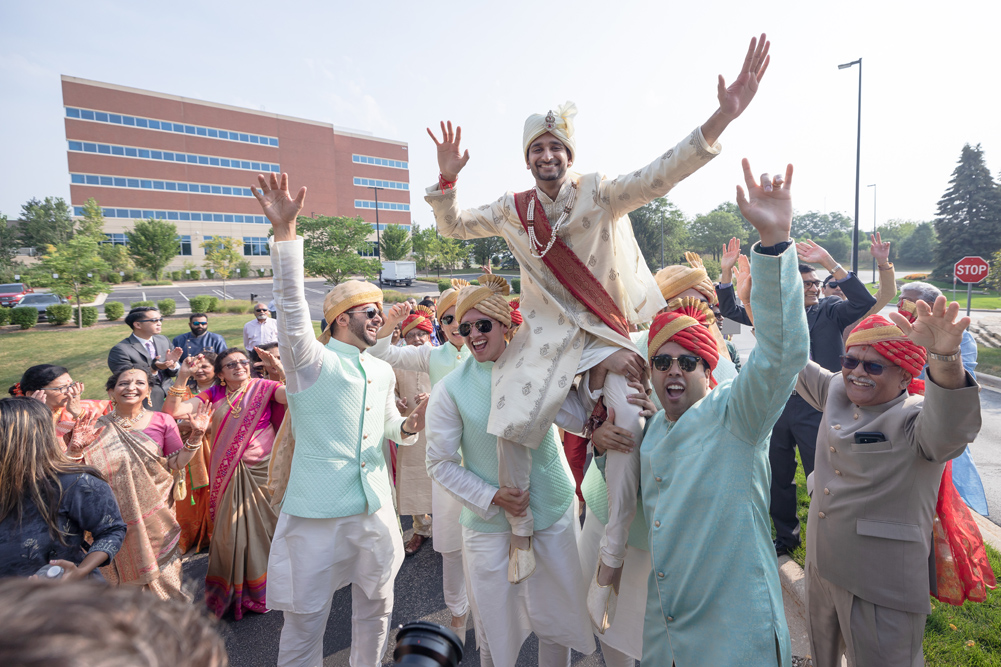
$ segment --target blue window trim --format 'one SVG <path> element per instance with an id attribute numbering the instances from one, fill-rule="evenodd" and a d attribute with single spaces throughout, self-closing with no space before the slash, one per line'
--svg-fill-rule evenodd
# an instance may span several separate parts
<path id="1" fill-rule="evenodd" d="M 145 179 L 139 179 L 137 186 L 134 179 L 127 179 L 103 175 L 70 173 L 71 183 L 130 189 L 148 189 L 203 193 L 222 196 L 253 197 L 251 189 L 238 186 L 226 186 L 220 185 Z"/>
<path id="2" fill-rule="evenodd" d="M 156 119 L 105 112 L 65 106 L 66 118 L 72 118 L 97 122 L 134 126 L 176 133 L 211 137 L 230 141 L 274 147 L 278 147 L 279 143 L 276 137 L 237 132 L 216 128 L 189 125 Z"/>
<path id="3" fill-rule="evenodd" d="M 186 211 L 161 211 L 114 208 L 103 208 L 103 215 L 107 218 L 116 218 L 137 220 L 141 219 L 156 218 L 166 220 L 171 220 L 205 222 L 223 222 L 228 217 L 234 221 L 249 224 L 271 225 L 264 215 L 256 215 L 229 213 L 209 213 Z M 74 216 L 82 217 L 84 213 L 84 206 L 73 206 Z"/>
<path id="4" fill-rule="evenodd" d="M 353 177 L 353 183 L 355 186 L 368 187 L 378 187 L 387 189 L 391 189 L 409 191 L 409 183 L 404 182 L 365 178 L 363 177 Z"/>
<path id="5" fill-rule="evenodd" d="M 400 169 L 408 169 L 408 161 L 394 160 L 385 158 L 353 154 L 352 157 L 352 162 L 360 164 L 369 164 L 379 166 L 383 166 Z"/>
<path id="6" fill-rule="evenodd" d="M 378 210 L 401 211 L 410 212 L 410 205 L 405 203 L 378 201 Z M 362 209 L 375 209 L 375 202 L 371 200 L 361 200 L 355 199 L 354 204 L 355 208 Z"/>

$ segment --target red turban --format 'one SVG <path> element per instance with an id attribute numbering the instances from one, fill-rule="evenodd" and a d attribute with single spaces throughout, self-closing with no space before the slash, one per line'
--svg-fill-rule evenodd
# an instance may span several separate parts
<path id="1" fill-rule="evenodd" d="M 845 350 L 855 346 L 866 345 L 873 347 L 879 354 L 908 372 L 914 378 L 908 388 L 908 392 L 914 394 L 924 394 L 924 382 L 916 379 L 923 371 L 926 364 L 926 349 L 909 340 L 898 327 L 880 315 L 870 315 L 854 328 L 848 338 Z"/>
<path id="2" fill-rule="evenodd" d="M 433 333 L 433 329 L 432 320 L 433 314 L 431 310 L 425 306 L 418 305 L 416 311 L 405 318 L 402 324 L 401 335 L 405 337 L 408 332 L 414 329 L 419 329 L 429 333 Z"/>
<path id="3" fill-rule="evenodd" d="M 719 353 L 716 341 L 708 329 L 703 313 L 696 309 L 684 309 L 661 313 L 653 321 L 649 333 L 648 357 L 652 359 L 662 345 L 669 341 L 678 343 L 687 350 L 701 357 L 709 366 L 711 372 L 718 365 Z M 715 387 L 717 383 L 710 372 L 710 387 Z"/>
<path id="4" fill-rule="evenodd" d="M 512 309 L 511 315 L 511 320 L 512 326 L 520 326 L 523 322 L 523 317 L 520 311 L 520 299 L 514 299 L 508 302 Z"/>

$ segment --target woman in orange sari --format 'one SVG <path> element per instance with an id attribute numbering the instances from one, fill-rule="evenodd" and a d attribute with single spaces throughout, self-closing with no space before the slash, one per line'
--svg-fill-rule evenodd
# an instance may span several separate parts
<path id="1" fill-rule="evenodd" d="M 107 400 L 89 400 L 81 399 L 84 389 L 84 384 L 73 381 L 66 367 L 49 364 L 39 364 L 26 369 L 19 382 L 8 389 L 11 396 L 28 396 L 44 402 L 52 412 L 57 435 L 67 445 L 78 420 L 84 417 L 95 418 L 108 413 L 111 409 L 111 402 Z"/>
<path id="2" fill-rule="evenodd" d="M 209 545 L 212 531 L 212 523 L 208 509 L 209 482 L 208 469 L 210 443 L 207 435 L 203 440 L 203 446 L 193 457 L 184 471 L 184 483 L 187 493 L 186 497 L 179 497 L 175 506 L 176 517 L 181 529 L 179 549 L 182 554 L 194 547 L 196 552 Z M 193 357 L 189 356 L 183 361 L 174 385 L 168 392 L 187 401 L 217 384 L 214 367 L 216 352 L 207 351 Z M 177 424 L 182 437 L 187 439 L 191 428 L 188 419 L 178 419 Z"/>
<path id="3" fill-rule="evenodd" d="M 213 526 L 206 583 L 206 605 L 220 618 L 232 607 L 236 621 L 241 619 L 245 610 L 261 613 L 266 611 L 266 575 L 271 542 L 278 516 L 270 502 L 271 494 L 267 487 L 268 466 L 277 429 L 285 412 L 286 397 L 285 388 L 280 382 L 250 377 L 250 362 L 245 351 L 238 348 L 231 348 L 216 358 L 215 371 L 220 383 L 183 402 L 176 392 L 168 394 L 162 410 L 176 418 L 186 417 L 205 405 L 214 408 L 209 432 L 210 448 L 208 469 L 209 481 L 208 507 Z"/>

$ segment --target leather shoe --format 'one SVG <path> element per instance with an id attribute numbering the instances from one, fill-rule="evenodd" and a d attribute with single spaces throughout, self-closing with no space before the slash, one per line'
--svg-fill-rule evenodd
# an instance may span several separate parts
<path id="1" fill-rule="evenodd" d="M 529 549 L 520 549 L 516 548 L 512 545 L 509 549 L 508 581 L 513 584 L 518 584 L 530 577 L 534 572 L 536 568 L 536 561 L 532 544 L 533 537 L 529 537 Z"/>
<path id="2" fill-rule="evenodd" d="M 429 538 L 415 533 L 405 545 L 405 555 L 408 557 L 414 555 L 420 550 L 424 543 Z"/>
<path id="3" fill-rule="evenodd" d="M 613 622 L 617 605 L 618 589 L 618 584 L 613 578 L 613 582 L 606 586 L 599 584 L 597 578 L 597 568 L 596 573 L 588 588 L 586 603 L 591 622 L 599 634 L 603 634 L 609 628 Z"/>
<path id="4" fill-rule="evenodd" d="M 786 555 L 791 555 L 791 553 L 796 547 L 789 547 L 784 543 L 773 540 L 777 558 Z"/>

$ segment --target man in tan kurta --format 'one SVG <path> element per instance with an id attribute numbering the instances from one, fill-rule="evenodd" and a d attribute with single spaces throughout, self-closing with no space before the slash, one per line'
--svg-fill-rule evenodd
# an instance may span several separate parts
<path id="1" fill-rule="evenodd" d="M 407 556 L 415 554 L 432 534 L 432 519 L 429 515 L 432 509 L 432 482 L 427 473 L 425 460 L 427 443 L 423 430 L 414 445 L 397 449 L 396 490 L 399 515 L 411 515 L 413 522 L 413 535 L 404 547 Z M 428 373 L 393 367 L 397 380 L 396 391 L 400 413 L 407 417 L 430 393 L 431 385 Z M 401 324 L 401 335 L 406 345 L 419 346 L 430 345 L 429 340 L 432 330 L 431 312 L 424 307 L 418 305 L 418 311 L 406 317 Z"/>
<path id="2" fill-rule="evenodd" d="M 540 259 L 550 248 L 538 243 L 517 209 L 514 192 L 478 209 L 460 209 L 455 182 L 470 156 L 460 151 L 461 129 L 442 122 L 442 141 L 428 130 L 437 147 L 440 172 L 439 184 L 428 188 L 426 199 L 433 207 L 439 233 L 461 239 L 502 236 L 522 268 L 522 309 L 524 324 L 493 370 L 494 399 L 487 432 L 497 435 L 501 485 L 527 490 L 532 448 L 537 448 L 565 399 L 575 375 L 596 365 L 620 348 L 638 352 L 626 333 L 609 325 L 602 313 L 576 296 L 578 281 L 557 275 Z M 576 149 L 573 124 L 576 108 L 572 103 L 527 119 L 522 152 L 537 184 L 526 194 L 544 212 L 554 233 L 570 250 L 582 266 L 572 269 L 599 283 L 627 323 L 648 322 L 665 304 L 634 237 L 627 213 L 665 194 L 715 156 L 721 150 L 716 138 L 748 105 L 768 64 L 768 43 L 752 39 L 740 75 L 728 89 L 719 77 L 718 96 L 720 106 L 705 123 L 645 167 L 612 180 L 599 173 L 583 175 L 571 171 Z M 637 457 L 625 456 L 618 462 L 608 461 L 610 520 L 601 552 L 606 574 L 597 578 L 608 585 L 623 561 L 627 529 L 634 515 L 639 466 Z M 637 407 L 626 402 L 628 373 L 642 374 L 643 363 L 637 352 L 635 364 L 628 365 L 627 376 L 610 372 L 605 383 L 605 403 L 616 412 L 616 424 L 634 432 L 638 442 L 644 424 Z M 512 570 L 520 572 L 519 553 L 527 550 L 526 571 L 516 575 L 519 581 L 531 573 L 531 513 L 524 517 L 508 516 L 512 529 Z"/>

